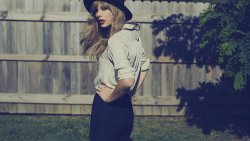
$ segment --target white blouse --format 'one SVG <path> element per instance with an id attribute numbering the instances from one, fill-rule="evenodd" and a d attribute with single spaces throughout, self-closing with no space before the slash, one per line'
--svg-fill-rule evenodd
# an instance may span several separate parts
<path id="1" fill-rule="evenodd" d="M 117 85 L 117 81 L 122 79 L 133 78 L 135 83 L 138 79 L 138 75 L 139 71 L 143 71 L 148 70 L 150 65 L 150 61 L 148 57 L 146 57 L 141 41 L 136 29 L 135 25 L 129 24 L 125 24 L 122 30 L 114 34 L 108 41 L 108 46 L 99 58 L 98 62 L 99 68 L 97 75 L 94 82 L 95 87 L 97 87 L 102 84 L 106 85 L 106 86 L 111 88 L 115 88 L 115 85 Z M 132 91 L 134 87 L 134 85 L 129 89 Z"/>

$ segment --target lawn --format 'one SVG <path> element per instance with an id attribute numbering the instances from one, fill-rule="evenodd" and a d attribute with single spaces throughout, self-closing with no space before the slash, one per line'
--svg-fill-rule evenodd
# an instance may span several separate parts
<path id="1" fill-rule="evenodd" d="M 88 141 L 87 135 L 88 135 L 89 120 L 89 116 L 73 116 L 37 115 L 0 115 L 0 141 Z M 209 135 L 205 134 L 199 129 L 192 126 L 188 126 L 184 120 L 174 120 L 169 118 L 163 117 L 136 117 L 135 120 L 134 130 L 132 135 L 133 141 L 246 141 L 250 139 L 244 138 L 240 139 L 226 131 L 222 132 L 216 131 L 212 131 Z"/>

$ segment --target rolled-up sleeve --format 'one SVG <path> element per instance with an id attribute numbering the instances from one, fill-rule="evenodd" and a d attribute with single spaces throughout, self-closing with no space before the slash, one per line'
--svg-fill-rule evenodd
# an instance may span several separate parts
<path id="1" fill-rule="evenodd" d="M 141 67 L 141 71 L 144 71 L 149 70 L 150 64 L 150 59 L 146 56 L 144 50 L 142 54 Z"/>
<path id="2" fill-rule="evenodd" d="M 117 38 L 113 37 L 108 40 L 108 46 L 107 50 L 109 59 L 111 60 L 114 66 L 115 72 L 116 72 L 116 76 L 118 80 L 132 78 L 134 79 L 135 75 L 134 77 L 135 72 L 133 67 L 130 64 L 128 56 L 128 50 L 125 44 L 122 40 L 120 40 Z"/>

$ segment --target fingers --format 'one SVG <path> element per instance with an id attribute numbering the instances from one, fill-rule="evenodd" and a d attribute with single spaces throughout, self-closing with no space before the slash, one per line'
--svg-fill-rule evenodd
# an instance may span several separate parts
<path id="1" fill-rule="evenodd" d="M 96 90 L 100 91 L 102 89 L 101 85 L 100 85 L 96 87 Z"/>
<path id="2" fill-rule="evenodd" d="M 103 89 L 108 88 L 104 85 L 99 85 L 96 89 L 96 90 L 101 91 Z"/>
<path id="3" fill-rule="evenodd" d="M 106 87 L 105 85 L 100 85 L 99 88 L 102 89 Z"/>
<path id="4" fill-rule="evenodd" d="M 98 85 L 96 88 L 96 89 L 100 87 L 102 90 L 102 88 L 115 89 L 113 87 L 109 87 L 106 85 L 102 83 L 103 84 Z M 116 87 L 116 85 L 112 85 L 115 87 Z"/>
<path id="5" fill-rule="evenodd" d="M 103 90 L 104 92 L 105 86 L 103 85 L 99 85 L 96 89 L 96 93 L 100 95 Z"/>
<path id="6" fill-rule="evenodd" d="M 106 94 L 113 93 L 111 92 L 115 89 L 114 88 L 110 88 L 105 85 L 102 84 L 96 87 L 96 93 L 100 95 L 101 95 L 105 93 Z"/>
<path id="7" fill-rule="evenodd" d="M 99 87 L 96 88 L 97 91 L 101 91 L 101 88 Z"/>

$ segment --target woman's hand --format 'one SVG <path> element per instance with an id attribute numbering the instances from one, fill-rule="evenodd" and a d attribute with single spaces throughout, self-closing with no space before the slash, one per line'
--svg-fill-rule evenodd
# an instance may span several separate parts
<path id="1" fill-rule="evenodd" d="M 96 90 L 96 93 L 101 97 L 103 101 L 107 102 L 111 102 L 110 99 L 110 97 L 112 93 L 114 90 L 113 88 L 110 88 L 105 85 L 101 84 L 103 85 L 99 85 Z"/>

